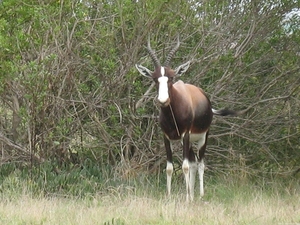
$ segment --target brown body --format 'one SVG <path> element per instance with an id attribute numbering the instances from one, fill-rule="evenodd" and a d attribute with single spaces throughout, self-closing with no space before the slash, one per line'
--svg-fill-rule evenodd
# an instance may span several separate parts
<path id="1" fill-rule="evenodd" d="M 170 107 L 162 107 L 159 118 L 160 125 L 165 135 L 171 140 L 177 140 L 181 139 L 182 135 L 187 132 L 193 133 L 202 133 L 207 131 L 211 123 L 213 115 L 210 102 L 203 90 L 193 85 L 183 83 L 182 81 L 179 81 L 170 87 Z"/>

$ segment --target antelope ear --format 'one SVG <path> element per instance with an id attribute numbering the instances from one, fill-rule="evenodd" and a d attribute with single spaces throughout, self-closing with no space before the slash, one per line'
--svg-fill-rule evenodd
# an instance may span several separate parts
<path id="1" fill-rule="evenodd" d="M 135 64 L 137 65 L 135 65 L 138 71 L 144 76 L 152 78 L 152 73 L 154 73 L 145 67 L 141 65 Z"/>
<path id="2" fill-rule="evenodd" d="M 176 76 L 180 76 L 187 71 L 189 67 L 191 62 L 189 61 L 181 65 L 175 69 L 175 74 Z"/>

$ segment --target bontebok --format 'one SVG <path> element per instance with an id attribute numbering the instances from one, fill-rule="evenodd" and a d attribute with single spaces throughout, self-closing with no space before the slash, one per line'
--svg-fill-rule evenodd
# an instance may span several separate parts
<path id="1" fill-rule="evenodd" d="M 170 62 L 177 49 L 179 48 L 180 43 L 179 37 L 176 46 L 171 50 L 166 59 L 166 62 L 162 66 L 155 53 L 150 46 L 150 40 L 148 40 L 147 50 L 154 64 L 154 72 L 139 64 L 135 66 L 142 75 L 152 78 L 156 84 L 158 93 L 157 100 L 160 106 L 159 122 L 164 135 L 164 142 L 167 155 L 167 164 L 166 168 L 167 178 L 167 194 L 171 195 L 171 179 L 173 171 L 171 141 L 176 140 L 181 140 L 183 147 L 183 160 L 182 169 L 185 177 L 186 185 L 187 201 L 194 199 L 194 188 L 196 173 L 198 169 L 200 184 L 200 196 L 204 195 L 203 179 L 204 171 L 204 157 L 209 129 L 214 114 L 221 115 L 235 115 L 235 112 L 230 110 L 216 110 L 212 109 L 210 101 L 204 91 L 200 88 L 190 84 L 187 84 L 180 80 L 174 83 L 174 78 L 182 75 L 189 68 L 190 62 L 185 63 L 181 65 L 174 70 L 170 68 Z M 192 148 L 192 142 L 197 142 L 197 152 L 195 154 Z"/>

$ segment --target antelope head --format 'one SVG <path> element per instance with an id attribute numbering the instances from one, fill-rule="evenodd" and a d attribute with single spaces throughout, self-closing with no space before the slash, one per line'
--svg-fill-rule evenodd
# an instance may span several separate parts
<path id="1" fill-rule="evenodd" d="M 155 53 L 151 48 L 150 43 L 150 38 L 148 39 L 147 50 L 153 62 L 154 66 L 154 72 L 143 66 L 137 64 L 135 65 L 138 71 L 144 76 L 152 78 L 156 84 L 158 92 L 158 96 L 157 99 L 161 106 L 168 106 L 170 103 L 170 97 L 169 92 L 172 87 L 173 81 L 175 76 L 180 76 L 185 72 L 186 72 L 189 67 L 190 63 L 190 61 L 181 65 L 174 70 L 173 71 L 170 67 L 170 62 L 175 53 L 179 47 L 180 45 L 179 37 L 178 37 L 176 46 L 172 49 L 168 55 L 164 64 L 164 66 L 162 66 Z"/>

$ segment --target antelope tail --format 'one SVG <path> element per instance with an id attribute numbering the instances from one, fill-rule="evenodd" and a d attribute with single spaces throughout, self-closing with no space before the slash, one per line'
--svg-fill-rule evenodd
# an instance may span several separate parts
<path id="1" fill-rule="evenodd" d="M 239 113 L 233 110 L 228 109 L 224 109 L 218 110 L 212 109 L 212 111 L 214 115 L 225 116 L 237 116 Z"/>

